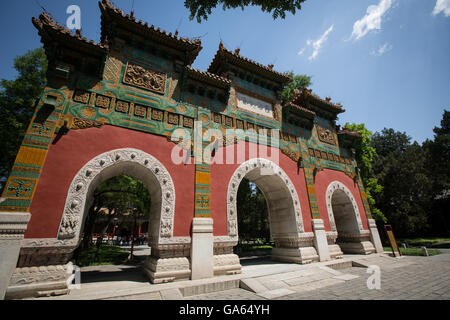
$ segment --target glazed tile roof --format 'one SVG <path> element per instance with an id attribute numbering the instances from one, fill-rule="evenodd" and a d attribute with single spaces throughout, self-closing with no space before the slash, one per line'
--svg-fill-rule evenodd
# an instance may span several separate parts
<path id="1" fill-rule="evenodd" d="M 192 78 L 205 81 L 219 86 L 220 87 L 226 88 L 227 87 L 231 84 L 231 80 L 225 78 L 209 72 L 199 70 L 189 65 L 185 67 Z"/>
<path id="2" fill-rule="evenodd" d="M 348 129 L 344 128 L 338 131 L 338 135 L 346 135 L 351 136 L 357 138 L 362 138 L 361 134 L 357 131 L 352 131 Z"/>
<path id="3" fill-rule="evenodd" d="M 312 90 L 303 88 L 302 92 L 296 90 L 296 92 L 291 100 L 292 103 L 299 105 L 305 105 L 306 101 L 312 102 L 312 104 L 326 109 L 326 110 L 337 114 L 345 112 L 345 111 L 340 104 L 336 104 L 331 102 L 331 98 L 323 99 L 316 95 L 312 93 Z"/>
<path id="4" fill-rule="evenodd" d="M 41 37 L 41 42 L 45 43 L 45 42 L 50 40 L 52 41 L 59 38 L 61 40 L 67 43 L 71 43 L 79 48 L 81 47 L 89 50 L 91 54 L 93 49 L 95 51 L 101 51 L 103 54 L 108 48 L 107 44 L 100 43 L 96 43 L 92 40 L 89 40 L 81 35 L 81 32 L 77 30 L 74 34 L 68 29 L 54 21 L 52 17 L 47 13 L 42 13 L 39 17 L 39 19 L 33 17 L 32 20 L 33 25 L 37 28 Z"/>
<path id="5" fill-rule="evenodd" d="M 303 115 L 304 115 L 310 118 L 315 118 L 313 117 L 317 114 L 315 112 L 303 107 L 298 105 L 291 102 L 289 102 L 283 105 L 285 106 L 283 107 L 287 107 L 295 113 L 297 113 Z"/>
<path id="6" fill-rule="evenodd" d="M 238 50 L 233 52 L 225 48 L 222 42 L 220 42 L 218 51 L 216 52 L 215 56 L 208 69 L 209 73 L 218 73 L 222 61 L 226 60 L 237 65 L 250 70 L 261 75 L 268 77 L 268 78 L 282 83 L 286 83 L 292 81 L 290 75 L 286 73 L 281 73 L 273 70 L 273 65 L 266 66 L 247 58 L 240 55 Z"/>
<path id="7" fill-rule="evenodd" d="M 118 21 L 132 29 L 131 31 L 135 31 L 139 32 L 141 36 L 153 39 L 170 46 L 174 47 L 178 49 L 189 51 L 189 59 L 188 64 L 192 64 L 195 59 L 202 48 L 200 39 L 192 39 L 180 37 L 178 35 L 178 31 L 173 34 L 159 28 L 155 28 L 154 25 L 149 26 L 147 22 L 138 21 L 134 16 L 132 11 L 130 15 L 115 7 L 107 0 L 103 0 L 98 4 L 102 13 L 101 22 L 101 41 L 106 43 L 107 37 L 107 31 L 110 26 L 112 20 Z"/>

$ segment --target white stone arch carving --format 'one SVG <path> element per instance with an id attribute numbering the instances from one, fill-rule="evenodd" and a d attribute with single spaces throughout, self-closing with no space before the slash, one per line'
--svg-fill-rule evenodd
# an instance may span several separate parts
<path id="1" fill-rule="evenodd" d="M 339 190 L 343 191 L 348 198 L 352 205 L 354 214 L 356 219 L 359 231 L 362 232 L 364 231 L 358 207 L 355 199 L 351 191 L 342 183 L 338 181 L 333 181 L 328 185 L 326 192 L 326 202 L 327 210 L 330 226 L 332 232 L 337 232 L 337 230 L 333 211 L 332 204 L 332 198 L 335 191 Z"/>
<path id="2" fill-rule="evenodd" d="M 128 174 L 143 181 L 146 185 L 151 196 L 150 221 L 151 229 L 149 242 L 155 245 L 165 243 L 180 242 L 179 239 L 174 239 L 173 234 L 175 203 L 175 190 L 173 181 L 169 172 L 161 162 L 151 155 L 137 149 L 129 148 L 108 151 L 99 155 L 89 161 L 80 169 L 71 182 L 66 199 L 63 214 L 58 231 L 57 240 L 73 245 L 81 241 L 80 236 L 86 213 L 93 200 L 92 195 L 96 187 L 102 182 L 114 176 L 122 174 Z"/>
<path id="3" fill-rule="evenodd" d="M 290 197 L 295 212 L 296 230 L 299 234 L 304 232 L 303 221 L 299 198 L 296 189 L 288 175 L 278 165 L 271 161 L 263 158 L 254 158 L 242 163 L 234 172 L 230 180 L 227 191 L 227 224 L 228 240 L 234 241 L 238 241 L 237 204 L 237 192 L 242 179 L 250 172 L 256 169 L 271 170 L 283 183 L 290 192 Z"/>

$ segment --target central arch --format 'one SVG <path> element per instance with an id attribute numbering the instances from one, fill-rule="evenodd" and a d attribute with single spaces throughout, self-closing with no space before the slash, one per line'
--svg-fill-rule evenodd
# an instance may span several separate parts
<path id="1" fill-rule="evenodd" d="M 242 163 L 235 171 L 231 177 L 227 191 L 227 224 L 228 240 L 236 246 L 238 239 L 237 206 L 237 194 L 240 183 L 245 178 L 256 184 L 263 194 L 267 204 L 271 236 L 275 243 L 275 247 L 272 251 L 272 259 L 276 260 L 300 263 L 307 263 L 318 259 L 317 253 L 312 243 L 314 236 L 312 232 L 305 232 L 299 198 L 295 187 L 288 175 L 275 163 L 269 160 L 262 158 L 255 158 Z"/>
<path id="2" fill-rule="evenodd" d="M 149 191 L 151 202 L 149 218 L 149 244 L 152 248 L 151 254 L 147 259 L 144 269 L 153 283 L 173 280 L 174 278 L 181 279 L 190 279 L 190 265 L 187 255 L 181 250 L 183 256 L 173 256 L 174 248 L 189 246 L 191 237 L 173 237 L 175 202 L 175 187 L 171 175 L 162 163 L 151 155 L 140 150 L 131 148 L 126 148 L 109 151 L 97 156 L 84 165 L 73 179 L 69 189 L 57 237 L 58 241 L 69 246 L 79 246 L 81 239 L 81 235 L 88 210 L 93 201 L 93 194 L 99 184 L 115 176 L 126 174 L 142 181 Z"/>

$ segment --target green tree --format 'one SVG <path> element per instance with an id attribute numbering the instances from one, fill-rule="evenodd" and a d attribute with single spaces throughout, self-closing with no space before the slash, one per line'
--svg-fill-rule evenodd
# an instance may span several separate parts
<path id="1" fill-rule="evenodd" d="M 243 241 L 264 239 L 267 243 L 270 239 L 270 233 L 268 217 L 268 212 L 265 197 L 255 184 L 244 178 L 239 186 L 237 198 L 238 224 L 239 240 Z"/>
<path id="2" fill-rule="evenodd" d="M 449 163 L 450 155 L 450 112 L 444 109 L 440 127 L 435 127 L 433 130 L 435 134 L 433 141 L 429 140 L 425 141 L 423 146 L 427 151 L 428 156 L 426 166 L 428 168 L 430 176 L 432 180 L 432 195 L 433 205 L 431 209 L 430 222 L 431 228 L 433 233 L 441 235 L 448 235 L 450 231 L 450 213 L 448 209 L 450 205 L 450 167 Z"/>
<path id="3" fill-rule="evenodd" d="M 213 9 L 221 3 L 223 10 L 240 7 L 242 10 L 248 6 L 255 6 L 260 7 L 263 12 L 272 13 L 273 20 L 279 17 L 283 19 L 285 18 L 287 12 L 295 14 L 297 10 L 301 11 L 301 4 L 306 0 L 185 0 L 184 6 L 190 10 L 190 18 L 192 21 L 195 17 L 200 24 L 202 20 L 207 20 Z"/>
<path id="4" fill-rule="evenodd" d="M 92 236 L 92 229 L 94 225 L 100 217 L 107 215 L 107 221 L 103 231 L 106 232 L 107 228 L 114 220 L 117 217 L 126 215 L 132 219 L 143 218 L 149 218 L 151 200 L 147 189 L 142 181 L 126 175 L 122 175 L 111 178 L 98 186 L 94 193 L 94 200 L 89 210 L 85 226 L 83 240 L 83 248 L 89 247 Z"/>
<path id="5" fill-rule="evenodd" d="M 403 150 L 395 150 L 383 157 L 377 159 L 374 171 L 379 181 L 383 186 L 382 192 L 376 195 L 377 204 L 383 212 L 396 231 L 396 234 L 400 236 L 414 236 L 421 235 L 429 230 L 429 225 L 428 220 L 431 203 L 431 180 L 426 165 L 427 151 L 415 142 Z"/>
<path id="6" fill-rule="evenodd" d="M 372 138 L 372 145 L 375 149 L 378 156 L 382 157 L 386 156 L 392 152 L 397 151 L 401 151 L 401 152 L 405 151 L 407 147 L 411 144 L 411 137 L 404 132 L 398 132 L 391 128 L 390 129 L 384 128 L 380 133 L 376 132 Z"/>
<path id="7" fill-rule="evenodd" d="M 27 52 L 26 54 L 16 57 L 14 61 L 14 67 L 18 74 L 15 80 L 0 80 L 0 140 L 2 143 L 0 157 L 0 189 L 1 189 L 12 166 L 16 155 L 20 146 L 29 123 L 33 114 L 36 100 L 40 95 L 46 83 L 46 78 L 47 62 L 44 49 L 38 48 Z"/>
<path id="8" fill-rule="evenodd" d="M 350 130 L 359 132 L 362 138 L 355 144 L 355 157 L 365 189 L 369 205 L 374 219 L 380 222 L 386 222 L 386 218 L 381 210 L 376 205 L 374 195 L 379 194 L 383 189 L 382 185 L 378 183 L 378 179 L 374 176 L 372 164 L 377 153 L 375 149 L 372 145 L 372 132 L 367 129 L 364 124 L 346 123 L 344 127 Z"/>
<path id="9" fill-rule="evenodd" d="M 294 90 L 298 90 L 301 92 L 303 88 L 307 88 L 307 87 L 311 86 L 312 82 L 311 81 L 311 76 L 303 75 L 299 74 L 297 75 L 292 72 L 292 71 L 288 73 L 293 80 L 293 81 L 287 84 L 283 89 L 282 94 L 281 96 L 283 101 L 287 101 L 291 100 L 294 94 Z"/>

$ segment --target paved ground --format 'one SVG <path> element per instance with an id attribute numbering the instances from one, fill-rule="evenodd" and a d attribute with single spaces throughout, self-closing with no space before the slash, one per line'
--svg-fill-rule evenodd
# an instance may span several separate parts
<path id="1" fill-rule="evenodd" d="M 273 299 L 292 300 L 380 300 L 403 300 L 407 299 L 446 300 L 450 299 L 450 250 L 441 249 L 445 254 L 429 257 L 400 257 L 394 264 L 390 259 L 372 258 L 366 259 L 367 265 L 376 265 L 380 266 L 381 280 L 380 289 L 368 290 L 367 281 L 372 274 L 367 273 L 368 268 L 356 267 L 338 270 L 345 275 L 354 276 L 354 279 L 344 280 L 346 276 L 339 278 L 333 277 L 327 277 L 323 274 L 316 274 L 314 280 L 305 279 L 306 283 L 285 287 L 289 290 L 296 291 Z M 234 299 L 266 299 L 260 295 L 241 289 L 231 290 L 189 297 L 189 299 L 229 300 Z"/>
<path id="2" fill-rule="evenodd" d="M 168 283 L 156 285 L 149 283 L 147 279 L 136 266 L 103 266 L 82 268 L 82 289 L 71 291 L 70 295 L 44 298 L 48 299 L 90 299 L 139 300 L 165 300 L 169 299 L 202 300 L 241 300 L 280 299 L 284 300 L 319 299 L 333 300 L 340 299 L 348 300 L 397 299 L 450 299 L 450 249 L 441 249 L 443 254 L 430 257 L 410 257 L 392 258 L 385 255 L 357 256 L 346 255 L 345 259 L 331 262 L 302 265 L 273 262 L 269 260 L 242 260 L 243 271 L 240 275 L 216 277 L 211 279 Z M 380 289 L 368 289 L 367 284 L 368 280 L 373 274 L 368 272 L 368 267 L 374 265 L 380 267 Z M 141 248 L 143 253 L 147 248 Z M 211 292 L 204 294 L 198 293 Z"/>

